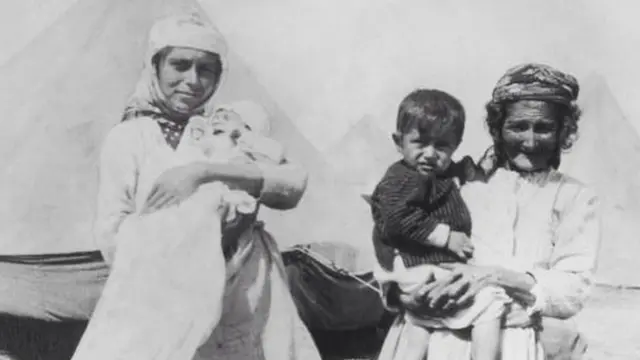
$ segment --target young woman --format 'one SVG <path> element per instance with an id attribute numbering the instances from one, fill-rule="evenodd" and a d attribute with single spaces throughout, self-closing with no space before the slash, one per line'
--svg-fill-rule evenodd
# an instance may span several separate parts
<path id="1" fill-rule="evenodd" d="M 212 282 L 200 284 L 208 295 L 218 291 L 219 298 L 202 309 L 213 319 L 212 332 L 202 328 L 179 334 L 189 339 L 171 338 L 171 323 L 164 324 L 161 316 L 136 325 L 149 331 L 138 331 L 136 340 L 121 334 L 115 329 L 107 336 L 100 333 L 105 331 L 97 318 L 91 321 L 73 359 L 117 358 L 124 356 L 139 358 L 170 359 L 177 358 L 172 345 L 183 346 L 185 341 L 198 348 L 194 359 L 320 359 L 310 336 L 299 318 L 284 277 L 284 269 L 276 243 L 260 223 L 253 220 L 230 232 L 232 241 L 223 242 L 220 238 L 220 217 L 214 217 L 215 209 L 207 207 L 215 202 L 208 198 L 207 184 L 223 182 L 248 192 L 266 206 L 277 209 L 290 209 L 296 206 L 306 188 L 306 172 L 299 167 L 286 161 L 276 164 L 194 162 L 180 166 L 174 166 L 175 151 L 191 116 L 210 116 L 215 109 L 214 96 L 224 75 L 226 47 L 221 35 L 211 26 L 197 18 L 180 16 L 159 20 L 151 30 L 144 72 L 122 121 L 110 131 L 102 148 L 96 229 L 96 236 L 106 259 L 111 261 L 132 248 L 115 240 L 136 241 L 133 235 L 119 237 L 129 221 L 142 221 L 140 211 L 152 215 L 174 207 L 178 219 L 167 219 L 167 224 L 159 223 L 158 229 L 169 229 L 174 221 L 185 222 L 185 229 L 205 229 L 211 236 L 211 262 L 199 270 L 207 273 Z M 176 313 L 198 316 L 198 312 L 188 308 L 193 303 L 176 303 L 171 309 L 169 300 L 160 298 L 147 306 L 165 306 L 167 318 L 174 322 L 180 320 Z M 150 275 L 155 269 L 137 269 L 133 273 L 118 275 L 121 280 L 129 276 L 133 279 L 143 271 Z M 166 296 L 180 298 L 179 292 L 169 288 Z M 118 270 L 116 265 L 109 281 L 113 282 Z M 154 230 L 147 227 L 144 242 Z M 122 341 L 132 345 L 130 349 L 123 349 Z M 109 319 L 108 314 L 96 314 L 103 319 Z M 183 233 L 180 240 L 191 241 Z M 168 238 L 160 233 L 158 241 Z M 193 214 L 193 209 L 200 209 L 201 213 Z M 189 262 L 181 264 L 190 269 Z M 197 243 L 207 247 L 206 241 Z M 176 268 L 177 273 L 185 268 Z"/>

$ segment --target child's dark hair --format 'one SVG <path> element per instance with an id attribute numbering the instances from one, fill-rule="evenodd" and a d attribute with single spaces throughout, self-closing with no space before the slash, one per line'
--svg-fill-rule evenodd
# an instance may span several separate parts
<path id="1" fill-rule="evenodd" d="M 441 133 L 453 131 L 458 139 L 458 145 L 461 141 L 465 126 L 465 112 L 464 108 L 458 99 L 443 91 L 432 89 L 419 89 L 412 92 L 404 98 L 399 107 L 397 118 L 396 129 L 398 133 L 405 134 L 414 129 L 418 129 L 421 133 L 429 131 L 435 131 Z"/>

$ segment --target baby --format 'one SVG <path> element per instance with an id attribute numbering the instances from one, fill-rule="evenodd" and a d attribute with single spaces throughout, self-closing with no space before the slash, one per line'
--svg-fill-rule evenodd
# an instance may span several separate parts
<path id="1" fill-rule="evenodd" d="M 78 360 L 143 359 L 191 359 L 221 318 L 221 304 L 227 288 L 227 270 L 236 260 L 225 253 L 225 236 L 229 228 L 245 229 L 242 219 L 255 216 L 258 202 L 247 193 L 222 182 L 212 182 L 201 185 L 195 193 L 178 204 L 146 214 L 131 216 L 123 222 L 116 236 L 117 248 L 109 278 L 73 359 Z M 177 166 L 196 161 L 223 162 L 283 162 L 283 148 L 276 142 L 267 138 L 268 127 L 266 111 L 253 103 L 237 103 L 219 110 L 211 117 L 193 117 L 189 123 L 168 167 Z M 152 174 L 139 181 L 139 187 L 146 190 L 155 178 Z M 228 242 L 252 241 L 252 237 L 240 238 L 237 231 Z M 155 172 L 162 173 L 164 165 Z M 141 189 L 143 197 L 148 193 Z"/>
<path id="2" fill-rule="evenodd" d="M 385 270 L 394 274 L 394 280 L 403 292 L 414 292 L 424 284 L 447 276 L 448 271 L 437 265 L 444 263 L 466 262 L 473 255 L 474 247 L 470 240 L 472 223 L 469 211 L 460 194 L 459 183 L 471 178 L 482 177 L 483 171 L 468 158 L 457 164 L 451 162 L 451 157 L 461 142 L 464 130 L 465 116 L 464 109 L 458 100 L 446 93 L 438 90 L 416 90 L 407 96 L 400 105 L 393 139 L 403 159 L 390 166 L 383 178 L 376 187 L 370 199 L 375 226 L 373 241 L 379 263 Z M 471 328 L 473 360 L 494 360 L 500 358 L 501 319 L 509 299 L 500 288 L 487 287 L 477 295 L 473 305 L 450 316 L 432 317 L 406 312 L 406 320 L 412 327 L 411 348 L 415 350 L 408 359 L 422 360 L 426 355 L 428 338 L 430 329 L 444 328 L 453 330 Z"/>
<path id="3" fill-rule="evenodd" d="M 278 164 L 285 160 L 284 149 L 278 142 L 268 137 L 268 122 L 265 111 L 257 104 L 246 102 L 239 102 L 227 107 L 219 107 L 211 118 L 199 117 L 191 118 L 181 141 L 176 150 L 176 155 L 183 160 L 230 163 L 228 162 L 266 162 Z M 222 200 L 226 210 L 225 223 L 230 224 L 235 222 L 242 215 L 253 215 L 257 209 L 257 202 L 250 194 L 226 184 Z"/>

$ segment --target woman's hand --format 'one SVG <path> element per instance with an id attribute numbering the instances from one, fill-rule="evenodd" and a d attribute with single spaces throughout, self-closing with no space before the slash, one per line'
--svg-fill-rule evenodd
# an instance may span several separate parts
<path id="1" fill-rule="evenodd" d="M 422 287 L 413 292 L 404 292 L 397 288 L 398 294 L 398 299 L 402 305 L 402 307 L 410 311 L 414 312 L 423 313 L 427 313 L 431 314 L 432 310 L 424 302 L 424 298 L 425 294 L 429 292 L 433 288 L 437 285 L 434 281 L 423 285 Z"/>
<path id="2" fill-rule="evenodd" d="M 542 318 L 538 315 L 532 315 L 520 304 L 516 300 L 512 303 L 511 303 L 506 314 L 505 322 L 503 326 L 505 327 L 518 328 L 523 328 L 533 326 L 539 326 Z"/>
<path id="3" fill-rule="evenodd" d="M 142 211 L 143 214 L 150 213 L 179 203 L 187 198 L 197 190 L 202 181 L 204 169 L 199 163 L 193 163 L 185 165 L 174 167 L 162 173 L 155 182 L 147 198 Z"/>
<path id="4" fill-rule="evenodd" d="M 424 298 L 424 302 L 429 304 L 429 307 L 437 311 L 454 311 L 469 306 L 473 301 L 475 295 L 483 288 L 494 283 L 499 269 L 492 267 L 476 266 L 461 264 L 440 264 L 440 266 L 446 269 L 452 270 L 452 272 L 448 277 L 437 282 L 435 286 L 425 293 Z"/>

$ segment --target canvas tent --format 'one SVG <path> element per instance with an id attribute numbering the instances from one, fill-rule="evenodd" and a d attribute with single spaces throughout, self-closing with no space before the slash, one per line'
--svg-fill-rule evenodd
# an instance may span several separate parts
<path id="1" fill-rule="evenodd" d="M 640 275 L 637 270 L 637 256 L 640 252 L 640 241 L 638 237 L 640 226 L 637 220 L 640 216 L 640 137 L 621 110 L 605 79 L 596 73 L 583 80 L 579 103 L 584 112 L 579 124 L 579 137 L 574 148 L 564 155 L 561 170 L 590 185 L 597 191 L 601 202 L 602 224 L 602 239 L 596 275 L 597 281 L 602 284 L 640 287 Z"/>
<path id="2" fill-rule="evenodd" d="M 391 134 L 384 131 L 375 123 L 372 116 L 368 115 L 364 117 L 352 126 L 346 134 L 335 144 L 324 152 L 326 159 L 330 163 L 335 174 L 345 181 L 352 185 L 360 188 L 364 191 L 371 191 L 376 182 L 381 178 L 389 165 L 400 158 L 392 141 Z"/>

